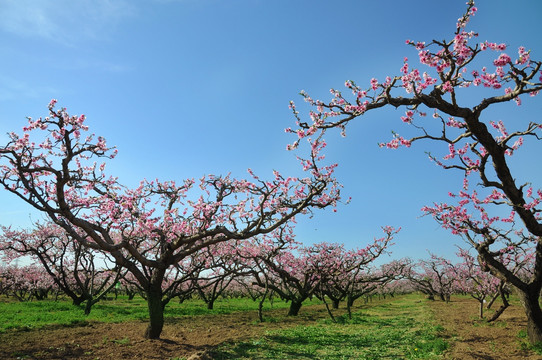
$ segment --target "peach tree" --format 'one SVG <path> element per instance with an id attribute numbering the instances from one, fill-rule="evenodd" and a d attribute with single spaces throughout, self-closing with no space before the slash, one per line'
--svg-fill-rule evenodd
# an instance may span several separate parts
<path id="1" fill-rule="evenodd" d="M 375 77 L 364 86 L 348 79 L 345 93 L 331 88 L 332 98 L 329 102 L 314 100 L 307 92 L 302 92 L 303 99 L 312 107 L 308 119 L 303 120 L 293 101 L 290 106 L 297 121 L 297 128 L 285 129 L 299 138 L 288 148 L 296 148 L 300 139 L 316 137 L 320 140 L 325 132 L 334 128 L 344 133 L 349 123 L 363 117 L 374 110 L 391 107 L 405 109 L 401 119 L 415 135 L 404 137 L 395 131 L 392 140 L 379 146 L 388 148 L 409 147 L 415 142 L 430 141 L 443 145 L 443 155 L 429 154 L 430 159 L 445 169 L 454 169 L 464 173 L 464 182 L 459 190 L 451 193 L 451 203 L 440 203 L 425 207 L 422 211 L 432 216 L 445 228 L 467 240 L 476 251 L 483 268 L 516 288 L 528 319 L 528 336 L 531 343 L 542 341 L 542 310 L 539 303 L 540 292 L 542 288 L 542 227 L 541 210 L 542 192 L 526 174 L 514 172 L 511 162 L 526 140 L 539 140 L 542 124 L 534 119 L 525 119 L 519 107 L 515 118 L 507 122 L 494 118 L 489 110 L 510 103 L 519 106 L 529 98 L 537 95 L 542 88 L 541 62 L 532 58 L 531 51 L 522 46 L 512 53 L 506 44 L 477 40 L 478 33 L 467 30 L 467 25 L 477 10 L 473 1 L 469 0 L 465 13 L 459 18 L 451 39 L 426 42 L 405 41 L 417 52 L 420 67 L 415 66 L 405 57 L 398 74 L 379 82 Z M 499 260 L 502 254 L 519 248 L 533 253 L 532 276 L 522 279 Z M 473 178 L 480 186 L 471 185 Z"/>
<path id="2" fill-rule="evenodd" d="M 29 118 L 21 134 L 11 132 L 7 143 L 0 147 L 0 183 L 4 189 L 44 214 L 48 219 L 68 233 L 73 240 L 85 247 L 106 253 L 117 265 L 126 269 L 144 291 L 148 306 L 150 322 L 145 333 L 145 338 L 159 338 L 164 324 L 164 307 L 168 300 L 163 298 L 163 286 L 167 272 L 186 258 L 212 245 L 227 241 L 248 239 L 261 234 L 270 234 L 299 215 L 335 204 L 339 197 L 339 187 L 332 175 L 334 166 L 320 166 L 323 156 L 318 153 L 325 144 L 316 142 L 308 159 L 302 160 L 306 176 L 302 178 L 283 176 L 275 171 L 272 179 L 264 180 L 251 173 L 250 179 L 235 179 L 230 176 L 204 176 L 198 180 L 188 179 L 178 182 L 173 181 L 143 180 L 135 189 L 122 186 L 116 177 L 106 175 L 105 164 L 115 157 L 117 150 L 107 145 L 105 138 L 89 133 L 85 115 L 71 116 L 65 108 L 56 109 L 54 100 L 49 103 L 49 116 L 36 119 Z"/>

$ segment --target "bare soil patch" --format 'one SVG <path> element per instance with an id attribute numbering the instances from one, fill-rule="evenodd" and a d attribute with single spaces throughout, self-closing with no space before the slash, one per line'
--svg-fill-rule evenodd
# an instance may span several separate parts
<path id="1" fill-rule="evenodd" d="M 452 297 L 452 301 L 448 303 L 440 301 L 429 302 L 436 319 L 446 330 L 452 348 L 445 354 L 445 359 L 478 359 L 491 360 L 504 359 L 508 360 L 519 359 L 525 359 L 529 360 L 542 359 L 542 355 L 538 355 L 525 347 L 526 341 L 518 336 L 521 330 L 526 330 L 526 319 L 523 310 L 519 304 L 513 303 L 493 324 L 479 319 L 478 312 L 479 306 L 477 301 L 471 298 Z M 497 309 L 501 304 L 494 304 Z"/>

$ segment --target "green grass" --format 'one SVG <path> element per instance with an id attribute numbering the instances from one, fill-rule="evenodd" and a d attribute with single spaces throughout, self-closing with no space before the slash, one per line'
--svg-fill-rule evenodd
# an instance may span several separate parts
<path id="1" fill-rule="evenodd" d="M 307 320 L 300 325 L 269 331 L 262 336 L 248 341 L 221 345 L 212 352 L 213 359 L 418 359 L 436 359 L 448 346 L 441 336 L 443 328 L 435 324 L 425 301 L 420 301 L 419 295 L 408 295 L 389 300 L 367 304 L 356 308 L 352 320 L 342 314 L 344 310 L 337 312 L 336 323 L 327 318 L 313 321 L 310 312 L 306 314 Z M 25 330 L 47 327 L 66 326 L 83 326 L 90 322 L 103 322 L 148 321 L 146 302 L 138 297 L 130 301 L 120 296 L 118 300 L 108 300 L 97 303 L 89 316 L 84 316 L 82 308 L 73 306 L 70 302 L 64 300 L 55 302 L 51 300 L 26 302 L 0 302 L 0 331 Z M 212 314 L 223 314 L 244 311 L 257 312 L 258 303 L 247 299 L 221 299 L 215 303 L 215 309 L 207 310 L 205 304 L 199 300 L 192 300 L 179 304 L 176 300 L 169 303 L 165 310 L 166 321 L 187 316 L 196 316 Z M 284 315 L 289 304 L 281 301 L 274 301 L 273 309 L 284 309 Z M 281 322 L 282 316 L 263 316 L 268 323 Z M 115 340 L 119 345 L 130 345 L 130 338 Z M 305 317 L 304 308 L 312 304 L 308 301 L 301 310 L 300 317 Z M 267 302 L 264 310 L 269 310 L 271 305 Z"/>
<path id="2" fill-rule="evenodd" d="M 11 329 L 24 330 L 60 326 L 82 326 L 94 321 L 99 322 L 112 322 L 116 323 L 128 321 L 148 321 L 148 311 L 146 301 L 139 297 L 129 300 L 125 297 L 119 296 L 118 300 L 104 300 L 94 305 L 90 314 L 86 317 L 83 312 L 83 308 L 72 305 L 69 300 L 48 300 L 24 302 L 5 301 L 5 297 L 0 300 L 0 333 Z M 242 311 L 257 311 L 258 303 L 248 299 L 220 299 L 215 302 L 214 310 L 208 310 L 205 303 L 200 300 L 192 300 L 179 304 L 177 300 L 173 300 L 165 307 L 165 320 L 189 316 L 216 314 L 227 314 Z M 275 309 L 287 308 L 289 304 L 275 299 L 273 305 Z M 272 307 L 268 301 L 264 305 L 264 310 L 268 310 Z M 307 301 L 304 306 L 310 305 L 311 301 Z"/>
<path id="3" fill-rule="evenodd" d="M 524 330 L 520 330 L 517 336 L 519 339 L 519 345 L 522 350 L 530 350 L 534 352 L 539 355 L 542 355 L 542 342 L 536 343 L 538 344 L 531 345 L 528 340 L 527 330 L 522 329 Z"/>
<path id="4" fill-rule="evenodd" d="M 336 323 L 326 320 L 319 321 L 313 325 L 303 326 L 267 332 L 263 337 L 240 343 L 223 345 L 213 352 L 213 359 L 358 359 L 436 359 L 449 345 L 440 337 L 443 327 L 435 325 L 425 302 L 420 302 L 418 296 L 406 296 L 396 299 L 391 303 L 372 306 L 354 314 L 352 320 L 341 316 Z"/>

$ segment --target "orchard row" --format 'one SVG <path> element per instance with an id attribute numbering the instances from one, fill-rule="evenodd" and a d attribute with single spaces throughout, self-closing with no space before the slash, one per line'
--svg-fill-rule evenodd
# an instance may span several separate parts
<path id="1" fill-rule="evenodd" d="M 182 301 L 196 296 L 202 299 L 210 310 L 219 297 L 248 297 L 259 302 L 259 317 L 263 320 L 262 309 L 264 302 L 276 296 L 291 303 L 287 315 L 296 316 L 304 301 L 315 296 L 325 303 L 333 319 L 333 314 L 329 307 L 338 308 L 341 302 L 345 302 L 350 316 L 354 301 L 362 297 L 420 291 L 433 300 L 437 298 L 447 302 L 452 294 L 469 294 L 480 302 L 480 317 L 483 317 L 484 303 L 489 300 L 490 307 L 499 296 L 504 303 L 491 320 L 495 320 L 508 305 L 507 294 L 510 290 L 503 282 L 482 268 L 468 252 L 460 249 L 458 255 L 463 261 L 455 264 L 433 254 L 429 259 L 416 261 L 409 259 L 395 260 L 380 266 L 373 265 L 381 255 L 387 253 L 398 230 L 386 226 L 383 237 L 375 238 L 371 244 L 363 249 L 347 250 L 342 244 L 325 243 L 303 246 L 285 236 L 281 242 L 264 237 L 236 243 L 231 242 L 212 245 L 191 255 L 166 272 L 162 286 L 161 306 L 165 307 L 173 298 Z M 0 241 L 0 249 L 4 259 L 12 263 L 32 260 L 29 265 L 19 267 L 15 265 L 0 267 L 0 294 L 14 297 L 21 301 L 38 300 L 61 295 L 71 298 L 74 305 L 84 305 L 85 314 L 90 314 L 92 306 L 108 294 L 127 294 L 131 300 L 135 295 L 146 296 L 145 290 L 129 272 L 115 264 L 105 253 L 86 248 L 75 241 L 60 227 L 53 224 L 41 224 L 31 231 L 14 231 L 4 227 Z M 510 266 L 514 266 L 518 275 L 525 278 L 532 276 L 531 261 L 524 256 L 511 257 L 508 253 L 503 260 Z"/>
<path id="2" fill-rule="evenodd" d="M 164 324 L 164 307 L 172 298 L 189 292 L 212 293 L 237 279 L 263 290 L 263 300 L 269 291 L 291 301 L 290 313 L 294 314 L 309 296 L 350 301 L 376 284 L 379 288 L 401 276 L 411 280 L 410 284 L 432 296 L 448 297 L 457 287 L 482 299 L 498 292 L 505 303 L 504 286 L 514 287 L 526 312 L 529 342 L 542 342 L 542 309 L 539 302 L 542 284 L 542 190 L 535 183 L 533 174 L 518 174 L 515 161 L 527 140 L 541 140 L 542 122 L 521 114 L 518 106 L 537 96 L 542 88 L 542 64 L 523 45 L 510 52 L 508 44 L 477 40 L 479 34 L 466 28 L 477 11 L 473 0 L 469 0 L 449 40 L 405 41 L 416 52 L 417 66 L 404 57 L 395 75 L 362 83 L 346 80 L 344 92 L 331 88 L 331 101 L 316 100 L 304 91 L 305 108 L 289 103 L 297 126 L 285 130 L 296 138 L 287 148 L 298 149 L 303 176 L 287 176 L 275 171 L 270 179 L 263 179 L 249 170 L 249 180 L 213 175 L 179 181 L 142 180 L 136 188 L 129 188 L 105 171 L 118 151 L 103 138 L 90 133 L 85 115 L 70 115 L 65 108 L 56 108 L 56 99 L 49 102 L 49 116 L 28 120 L 21 133 L 11 132 L 7 143 L 0 147 L 0 184 L 3 189 L 35 209 L 55 225 L 46 224 L 25 232 L 6 229 L 4 236 L 12 252 L 27 251 L 44 263 L 72 266 L 70 270 L 49 269 L 52 274 L 59 273 L 56 285 L 77 302 L 95 298 L 121 278 L 141 291 L 148 303 L 149 324 L 144 337 L 159 338 Z M 421 264 L 402 261 L 375 268 L 369 265 L 386 250 L 396 230 L 384 227 L 385 236 L 360 250 L 347 250 L 336 244 L 321 244 L 303 247 L 295 242 L 293 234 L 296 218 L 341 202 L 340 185 L 333 172 L 337 164 L 325 164 L 326 132 L 338 129 L 344 135 L 350 122 L 359 121 L 381 108 L 403 108 L 400 125 L 407 137 L 394 132 L 392 140 L 379 146 L 393 149 L 431 142 L 438 154 L 428 153 L 430 160 L 445 170 L 457 171 L 463 180 L 449 192 L 451 202 L 428 205 L 421 210 L 472 247 L 461 252 L 465 264 L 454 266 L 435 258 Z M 512 105 L 518 114 L 507 124 L 488 110 Z M 109 267 L 110 282 L 96 282 L 100 271 Z M 52 241 L 41 244 L 41 234 L 51 233 Z M 536 161 L 526 171 L 539 169 Z"/>

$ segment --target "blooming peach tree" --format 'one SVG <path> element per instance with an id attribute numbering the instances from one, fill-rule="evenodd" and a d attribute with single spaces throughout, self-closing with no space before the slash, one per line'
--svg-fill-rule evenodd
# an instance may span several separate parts
<path id="1" fill-rule="evenodd" d="M 8 296 L 13 296 L 20 301 L 28 301 L 34 298 L 40 300 L 47 298 L 50 292 L 57 289 L 51 277 L 43 271 L 39 265 L 35 264 L 30 264 L 21 266 L 17 266 L 13 264 L 7 265 L 0 265 L 0 294 Z"/>
<path id="2" fill-rule="evenodd" d="M 283 299 L 291 301 L 288 316 L 296 316 L 305 300 L 315 296 L 326 302 L 326 296 L 336 303 L 348 298 L 348 309 L 359 294 L 361 278 L 377 287 L 383 283 L 388 276 L 381 273 L 373 274 L 368 271 L 372 263 L 381 255 L 387 253 L 394 237 L 400 231 L 388 225 L 382 228 L 385 235 L 375 239 L 364 248 L 346 251 L 342 244 L 322 242 L 308 246 L 302 246 L 294 240 L 292 230 L 283 228 L 281 232 L 274 237 L 263 237 L 255 238 L 240 250 L 240 257 L 246 260 L 253 270 L 254 283 L 263 288 L 272 290 Z M 333 316 L 328 307 L 328 311 L 333 320 Z"/>
<path id="3" fill-rule="evenodd" d="M 385 235 L 378 238 L 375 237 L 366 247 L 348 250 L 343 249 L 341 246 L 337 245 L 342 251 L 333 253 L 328 250 L 327 261 L 333 263 L 335 271 L 330 274 L 327 270 L 328 266 L 319 266 L 324 281 L 321 283 L 322 291 L 332 302 L 334 308 L 338 308 L 340 301 L 346 300 L 348 315 L 351 318 L 351 308 L 356 300 L 383 286 L 395 278 L 398 268 L 395 263 L 391 263 L 384 265 L 380 268 L 376 268 L 373 264 L 376 260 L 384 254 L 388 254 L 390 247 L 395 236 L 400 230 L 389 226 L 384 226 L 382 229 Z M 322 254 L 326 250 L 325 243 L 320 245 Z"/>
<path id="4" fill-rule="evenodd" d="M 149 311 L 150 322 L 145 334 L 145 338 L 159 338 L 164 323 L 163 312 L 164 308 L 162 284 L 168 270 L 187 257 L 211 245 L 232 240 L 248 239 L 260 234 L 269 234 L 299 215 L 308 213 L 313 209 L 334 205 L 339 198 L 339 186 L 333 178 L 333 166 L 320 166 L 323 156 L 318 153 L 325 144 L 317 139 L 308 158 L 302 160 L 306 174 L 304 178 L 285 177 L 275 171 L 273 178 L 265 181 L 252 173 L 249 180 L 234 179 L 230 176 L 207 175 L 198 180 L 187 179 L 178 183 L 174 181 L 143 180 L 137 188 L 130 189 L 120 184 L 116 177 L 105 175 L 106 163 L 116 155 L 117 150 L 107 145 L 105 138 L 89 134 L 85 115 L 71 116 L 65 108 L 56 109 L 54 99 L 49 105 L 49 114 L 46 118 L 29 119 L 21 134 L 10 133 L 8 142 L 0 148 L 0 183 L 4 189 L 41 212 L 70 235 L 74 240 L 85 247 L 108 253 L 115 263 L 131 273 L 145 293 Z"/>
<path id="5" fill-rule="evenodd" d="M 121 269 L 112 265 L 110 261 L 98 251 L 84 247 L 79 243 L 75 241 L 59 226 L 49 223 L 37 223 L 33 230 L 14 230 L 8 227 L 0 227 L 0 250 L 6 260 L 10 262 L 22 256 L 28 256 L 37 263 L 36 267 L 41 267 L 59 289 L 72 299 L 73 305 L 79 305 L 85 302 L 85 315 L 90 314 L 92 306 L 102 299 L 115 285 L 122 275 Z M 111 265 L 109 269 L 107 265 Z"/>
<path id="6" fill-rule="evenodd" d="M 265 237 L 257 239 L 253 239 L 252 244 L 243 248 L 241 252 L 241 258 L 248 259 L 254 270 L 252 274 L 253 282 L 265 290 L 267 294 L 270 289 L 282 299 L 290 302 L 288 316 L 297 316 L 304 301 L 314 296 L 318 288 L 321 279 L 312 265 L 314 260 L 310 257 L 316 254 L 309 248 L 300 248 L 298 244 L 288 241 L 275 243 Z"/>
<path id="7" fill-rule="evenodd" d="M 457 169 L 465 174 L 461 191 L 451 193 L 452 203 L 435 204 L 424 208 L 424 212 L 431 215 L 447 229 L 466 238 L 476 250 L 484 269 L 515 287 L 521 299 L 528 321 L 528 335 L 531 343 L 542 341 L 542 311 L 538 301 L 542 285 L 542 220 L 540 214 L 542 191 L 524 174 L 513 174 L 512 159 L 527 140 L 539 140 L 542 124 L 533 119 L 522 119 L 520 105 L 530 97 L 537 96 L 542 88 L 541 62 L 532 58 L 531 51 L 522 46 L 511 52 L 506 44 L 478 40 L 478 33 L 467 30 L 467 25 L 477 10 L 473 0 L 468 0 L 466 12 L 458 21 L 451 39 L 426 42 L 405 41 L 417 52 L 420 69 L 405 58 L 398 74 L 379 81 L 373 77 L 366 87 L 350 80 L 345 83 L 346 93 L 331 88 L 332 100 L 327 102 L 312 99 L 305 91 L 302 95 L 311 108 L 308 120 L 303 120 L 294 103 L 289 104 L 297 121 L 297 129 L 286 129 L 298 137 L 288 148 L 296 148 L 300 139 L 315 137 L 320 139 L 328 129 L 337 128 L 344 133 L 348 124 L 376 109 L 387 107 L 404 108 L 401 120 L 416 135 L 404 137 L 395 131 L 391 141 L 379 145 L 388 148 L 409 147 L 418 141 L 432 141 L 444 145 L 443 155 L 429 154 L 430 159 L 445 169 Z M 501 251 L 516 246 L 535 253 L 532 277 L 521 279 L 499 260 Z M 507 103 L 517 107 L 518 116 L 506 126 L 505 122 L 488 114 L 488 110 Z M 481 184 L 478 188 L 470 184 L 473 177 Z"/>
<path id="8" fill-rule="evenodd" d="M 437 295 L 441 300 L 448 302 L 452 294 L 456 292 L 457 275 L 455 265 L 449 260 L 443 257 L 430 253 L 429 259 L 424 259 L 414 262 L 410 259 L 406 259 L 406 264 L 404 274 L 406 278 L 410 280 L 414 287 L 419 291 L 427 295 L 428 299 L 434 300 Z"/>
<path id="9" fill-rule="evenodd" d="M 221 296 L 225 295 L 234 282 L 235 279 L 241 277 L 249 275 L 252 271 L 242 259 L 240 259 L 236 251 L 239 246 L 240 241 L 230 241 L 216 244 L 208 247 L 200 252 L 199 257 L 205 262 L 204 270 L 194 283 L 195 290 L 199 296 L 207 305 L 207 309 L 212 310 L 214 306 L 214 302 Z"/>
<path id="10" fill-rule="evenodd" d="M 498 293 L 501 282 L 500 280 L 486 271 L 484 271 L 482 267 L 470 253 L 464 249 L 460 249 L 458 255 L 464 260 L 455 266 L 456 280 L 456 289 L 461 292 L 469 294 L 473 298 L 477 300 L 479 304 L 479 316 L 482 320 L 484 316 L 484 306 L 488 297 Z"/>

